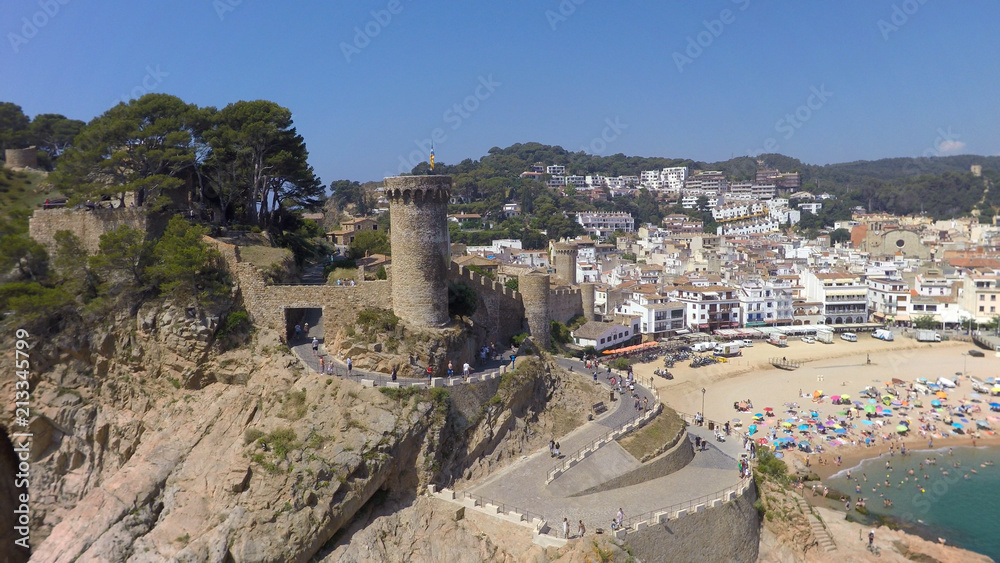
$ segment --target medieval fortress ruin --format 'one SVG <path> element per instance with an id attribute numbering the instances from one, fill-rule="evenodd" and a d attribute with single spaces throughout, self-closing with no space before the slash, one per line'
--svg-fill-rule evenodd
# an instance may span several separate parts
<path id="1" fill-rule="evenodd" d="M 465 282 L 477 292 L 479 302 L 472 321 L 485 330 L 487 340 L 505 344 L 516 334 L 528 332 L 543 349 L 549 346 L 550 320 L 565 322 L 578 314 L 593 318 L 594 284 L 575 285 L 575 249 L 564 244 L 556 245 L 556 275 L 535 271 L 519 278 L 519 292 L 454 263 L 450 259 L 446 214 L 453 180 L 448 175 L 390 177 L 385 179 L 386 194 L 390 202 L 392 263 L 387 280 L 361 281 L 355 286 L 276 284 L 267 282 L 263 273 L 240 257 L 240 247 L 214 240 L 239 288 L 244 306 L 255 324 L 273 329 L 284 335 L 289 333 L 291 321 L 288 311 L 320 308 L 325 326 L 345 326 L 353 321 L 358 311 L 368 307 L 391 308 L 407 328 L 436 329 L 448 326 L 448 283 Z M 141 208 L 90 209 L 64 209 L 35 210 L 29 224 L 29 233 L 36 240 L 52 248 L 56 231 L 65 230 L 75 233 L 90 252 L 96 252 L 102 234 L 123 225 L 150 231 L 150 221 Z"/>

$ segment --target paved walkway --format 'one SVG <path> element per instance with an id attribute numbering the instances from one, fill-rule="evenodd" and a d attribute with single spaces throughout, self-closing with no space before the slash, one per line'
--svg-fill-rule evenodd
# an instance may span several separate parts
<path id="1" fill-rule="evenodd" d="M 739 483 L 736 461 L 743 452 L 739 437 L 735 436 L 723 443 L 716 442 L 713 433 L 704 427 L 688 426 L 690 440 L 696 435 L 710 442 L 706 450 L 697 452 L 691 463 L 677 472 L 639 484 L 584 496 L 571 497 L 581 488 L 560 483 L 561 476 L 546 486 L 546 474 L 560 462 L 549 455 L 547 446 L 490 476 L 486 480 L 466 490 L 471 493 L 539 514 L 555 529 L 565 516 L 573 522 L 583 520 L 590 533 L 598 527 L 610 529 L 610 523 L 619 508 L 623 509 L 627 518 L 713 493 Z M 638 416 L 631 397 L 617 397 L 607 413 L 561 437 L 552 437 L 561 445 L 561 454 L 570 455 Z M 320 310 L 310 310 L 303 321 L 309 323 L 309 331 L 292 344 L 293 351 L 313 370 L 319 371 L 319 357 L 313 354 L 310 343 L 313 337 L 320 339 L 320 353 L 325 353 L 323 347 L 324 335 Z M 639 462 L 622 457 L 630 455 L 615 444 L 609 444 L 610 452 L 598 451 L 585 461 L 594 471 L 610 476 L 620 475 Z M 589 381 L 593 381 L 593 370 L 588 370 L 582 361 L 557 357 L 557 363 Z M 354 368 L 350 377 L 375 380 L 379 386 L 391 381 L 388 375 Z M 509 352 L 481 367 L 478 372 L 497 370 L 509 364 Z M 598 383 L 610 396 L 610 388 L 605 372 L 598 371 Z M 340 376 L 346 376 L 346 365 L 334 358 L 334 372 Z M 641 398 L 649 398 L 650 408 L 656 401 L 643 386 L 636 386 Z M 426 383 L 426 379 L 397 378 L 399 384 Z M 603 480 L 576 477 L 574 486 Z"/>
<path id="2" fill-rule="evenodd" d="M 469 488 L 471 493 L 529 510 L 540 515 L 554 527 L 566 516 L 572 523 L 582 519 L 589 531 L 600 527 L 608 529 L 618 509 L 622 508 L 627 518 L 714 493 L 741 482 L 737 470 L 737 461 L 743 452 L 741 439 L 735 436 L 722 443 L 715 441 L 715 435 L 705 427 L 689 426 L 688 431 L 691 441 L 696 435 L 708 441 L 707 450 L 697 452 L 691 463 L 677 472 L 639 484 L 579 497 L 569 496 L 604 479 L 581 477 L 570 473 L 581 469 L 603 474 L 610 478 L 640 465 L 616 444 L 609 444 L 550 484 L 545 484 L 546 474 L 555 464 L 546 447 L 489 476 L 485 481 Z M 563 454 L 574 451 L 606 433 L 610 426 L 631 419 L 635 413 L 631 405 L 621 404 L 612 415 L 584 425 L 560 439 Z M 559 358 L 558 362 L 565 367 L 573 366 L 575 372 L 589 378 L 593 377 L 581 363 Z M 570 487 L 563 479 L 573 481 Z"/>
<path id="3" fill-rule="evenodd" d="M 309 331 L 305 332 L 297 339 L 293 336 L 289 344 L 292 351 L 314 372 L 320 372 L 320 357 L 312 352 L 312 340 L 315 336 L 319 341 L 319 354 L 324 358 L 324 362 L 332 362 L 334 367 L 332 375 L 343 377 L 348 377 L 359 382 L 363 379 L 374 381 L 377 386 L 384 386 L 392 381 L 391 375 L 353 367 L 350 374 L 347 373 L 346 363 L 328 353 L 325 348 L 325 334 L 322 324 L 322 317 L 320 309 L 308 309 L 302 322 L 309 324 Z M 510 358 L 512 350 L 499 353 L 496 359 L 487 359 L 484 365 L 473 367 L 472 374 L 474 376 L 494 371 L 504 371 L 510 368 Z M 428 378 L 416 378 L 398 377 L 396 381 L 400 386 L 408 386 L 414 384 L 428 384 Z M 454 367 L 455 377 L 461 377 L 461 364 Z"/>

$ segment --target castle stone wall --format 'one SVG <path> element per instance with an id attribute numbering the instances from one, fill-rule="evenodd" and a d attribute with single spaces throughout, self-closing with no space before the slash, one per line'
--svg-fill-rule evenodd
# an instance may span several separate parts
<path id="1" fill-rule="evenodd" d="M 596 288 L 595 283 L 581 283 L 580 285 L 583 314 L 588 321 L 592 321 L 596 320 L 595 308 Z"/>
<path id="2" fill-rule="evenodd" d="M 5 149 L 5 166 L 9 168 L 38 168 L 37 157 L 37 149 L 34 145 L 23 149 Z"/>
<path id="3" fill-rule="evenodd" d="M 549 301 L 550 297 L 550 276 L 546 274 L 530 273 L 519 277 L 519 288 L 524 306 L 525 314 L 530 334 L 537 344 L 544 349 L 548 349 L 550 342 Z"/>
<path id="4" fill-rule="evenodd" d="M 449 268 L 449 237 L 447 227 L 447 208 L 452 180 L 450 176 L 406 176 L 385 178 L 385 193 L 390 203 L 390 240 L 393 256 L 392 296 L 396 315 L 406 324 L 413 326 L 439 327 L 449 323 L 448 296 L 446 281 Z"/>
<path id="5" fill-rule="evenodd" d="M 388 280 L 364 281 L 354 286 L 318 285 L 267 285 L 262 274 L 255 266 L 240 260 L 238 247 L 206 237 L 207 241 L 215 245 L 222 255 L 227 267 L 237 283 L 243 304 L 255 325 L 269 327 L 286 337 L 285 309 L 322 308 L 324 327 L 338 327 L 353 323 L 359 310 L 371 307 L 393 309 L 391 286 Z"/>
<path id="6" fill-rule="evenodd" d="M 472 317 L 473 322 L 486 330 L 488 342 L 503 346 L 509 343 L 511 337 L 525 331 L 524 322 L 524 309 L 521 294 L 506 287 L 502 284 L 451 262 L 449 281 L 465 281 L 478 293 L 480 300 L 476 311 Z"/>
<path id="7" fill-rule="evenodd" d="M 122 208 L 108 209 L 100 208 L 92 210 L 64 208 L 60 209 L 37 209 L 29 219 L 29 235 L 36 241 L 46 246 L 51 253 L 55 248 L 54 235 L 61 230 L 69 231 L 79 237 L 84 247 L 92 254 L 98 252 L 101 235 L 122 226 L 129 226 L 144 232 L 149 230 L 149 220 L 144 210 L 140 208 Z"/>
<path id="8" fill-rule="evenodd" d="M 583 315 L 581 292 L 579 289 L 565 290 L 554 290 L 550 292 L 548 303 L 549 319 L 561 322 L 566 323 L 575 316 Z"/>

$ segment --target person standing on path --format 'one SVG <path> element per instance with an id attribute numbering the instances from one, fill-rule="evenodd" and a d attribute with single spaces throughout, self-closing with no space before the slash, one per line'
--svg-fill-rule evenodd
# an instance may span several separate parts
<path id="1" fill-rule="evenodd" d="M 397 380 L 398 366 L 394 364 L 391 371 L 391 378 L 392 382 Z"/>
<path id="2" fill-rule="evenodd" d="M 563 524 L 562 522 L 564 540 L 565 539 L 569 539 L 569 527 L 568 518 L 564 517 Z"/>
<path id="3" fill-rule="evenodd" d="M 319 341 L 317 337 L 314 337 L 312 341 L 312 349 L 314 356 L 318 356 L 318 351 Z"/>
<path id="4" fill-rule="evenodd" d="M 555 445 L 555 456 L 558 458 L 560 455 L 560 446 L 559 442 L 556 442 Z"/>
<path id="5" fill-rule="evenodd" d="M 309 323 L 307 322 L 305 323 L 304 324 L 304 333 L 308 338 L 309 330 Z"/>
<path id="6" fill-rule="evenodd" d="M 555 444 L 554 440 L 550 440 L 549 444 L 550 456 L 550 457 L 554 457 L 555 448 Z"/>
<path id="7" fill-rule="evenodd" d="M 352 370 L 353 366 L 352 360 L 349 356 L 346 361 L 347 370 L 347 374 L 349 378 L 352 374 Z"/>
<path id="8" fill-rule="evenodd" d="M 453 364 L 451 360 L 449 360 L 447 367 L 447 373 L 448 377 L 452 377 L 453 375 Z"/>
<path id="9" fill-rule="evenodd" d="M 470 364 L 466 361 L 463 365 L 463 376 L 466 380 L 469 378 L 471 370 Z"/>
<path id="10" fill-rule="evenodd" d="M 319 373 L 322 374 L 325 372 L 325 360 L 324 356 L 321 355 L 319 358 Z"/>
<path id="11" fill-rule="evenodd" d="M 294 332 L 296 340 L 297 340 L 301 337 L 302 327 L 299 323 L 294 326 Z"/>
<path id="12" fill-rule="evenodd" d="M 619 528 L 623 527 L 624 523 L 624 514 L 622 508 L 619 508 L 619 511 L 618 511 L 616 516 L 617 526 Z"/>
<path id="13" fill-rule="evenodd" d="M 586 530 L 582 520 L 579 520 L 577 537 L 582 538 L 584 535 Z"/>

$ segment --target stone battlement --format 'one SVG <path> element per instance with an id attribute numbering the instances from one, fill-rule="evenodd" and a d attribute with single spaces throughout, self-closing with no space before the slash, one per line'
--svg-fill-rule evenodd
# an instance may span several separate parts
<path id="1" fill-rule="evenodd" d="M 107 208 L 85 209 L 64 208 L 35 210 L 29 221 L 29 235 L 36 241 L 47 247 L 51 253 L 55 248 L 54 235 L 61 230 L 70 231 L 78 237 L 88 252 L 92 254 L 98 252 L 101 235 L 123 226 L 129 226 L 144 232 L 149 232 L 149 219 L 143 208 L 118 208 L 111 209 Z"/>
<path id="2" fill-rule="evenodd" d="M 449 271 L 451 277 L 456 278 L 472 283 L 476 289 L 480 288 L 494 292 L 510 299 L 520 301 L 522 298 L 519 292 L 513 290 L 507 287 L 503 284 L 471 270 L 452 262 Z"/>
<path id="3" fill-rule="evenodd" d="M 385 195 L 390 202 L 419 204 L 423 202 L 446 203 L 450 200 L 452 181 L 450 176 L 439 175 L 437 176 L 407 176 L 389 177 L 384 179 Z"/>

